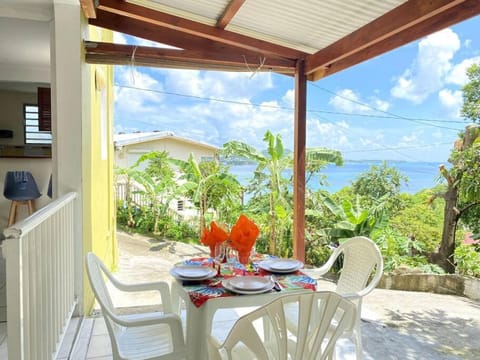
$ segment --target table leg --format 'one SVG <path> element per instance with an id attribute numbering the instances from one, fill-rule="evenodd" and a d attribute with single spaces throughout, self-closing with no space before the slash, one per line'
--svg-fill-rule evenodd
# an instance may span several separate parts
<path id="1" fill-rule="evenodd" d="M 197 308 L 189 298 L 185 291 L 183 291 L 181 284 L 174 282 L 172 285 L 172 302 L 175 308 L 177 308 L 176 304 L 183 300 L 186 310 L 186 329 L 185 340 L 187 348 L 187 360 L 207 359 L 206 337 L 205 330 L 203 327 L 204 321 L 204 307 Z M 186 299 L 184 295 L 187 295 Z"/>

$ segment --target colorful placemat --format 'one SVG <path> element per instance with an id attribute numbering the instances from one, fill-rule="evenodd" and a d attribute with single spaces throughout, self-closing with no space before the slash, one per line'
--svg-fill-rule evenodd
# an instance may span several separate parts
<path id="1" fill-rule="evenodd" d="M 221 271 L 221 275 L 211 279 L 202 281 L 183 281 L 183 288 L 187 291 L 192 302 L 199 307 L 207 301 L 213 298 L 235 296 L 244 296 L 229 291 L 223 287 L 222 280 L 234 276 L 267 276 L 272 274 L 258 267 L 256 263 L 272 257 L 269 255 L 256 255 L 251 263 L 245 266 L 239 263 L 230 264 L 226 263 L 222 264 Z M 295 272 L 286 274 L 276 274 L 276 278 L 280 285 L 283 291 L 305 289 L 316 290 L 316 281 L 299 270 Z M 213 266 L 212 258 L 193 258 L 188 260 L 183 261 L 182 264 L 186 265 L 209 266 Z"/>

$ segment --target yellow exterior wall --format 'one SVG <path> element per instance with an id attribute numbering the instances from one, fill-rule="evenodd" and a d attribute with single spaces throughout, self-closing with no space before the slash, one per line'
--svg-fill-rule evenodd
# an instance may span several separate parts
<path id="1" fill-rule="evenodd" d="M 118 261 L 118 249 L 115 234 L 116 221 L 113 179 L 113 165 L 114 153 L 112 136 L 113 132 L 113 66 L 105 65 L 91 65 L 87 64 L 90 81 L 90 93 L 85 95 L 84 110 L 90 113 L 83 125 L 83 162 L 84 166 L 83 173 L 83 213 L 84 259 L 86 253 L 91 251 L 98 255 L 108 267 L 115 268 Z M 89 39 L 95 41 L 113 42 L 113 36 L 112 32 L 89 26 Z M 94 297 L 85 272 L 84 281 L 84 294 L 85 314 L 90 313 L 94 303 Z"/>

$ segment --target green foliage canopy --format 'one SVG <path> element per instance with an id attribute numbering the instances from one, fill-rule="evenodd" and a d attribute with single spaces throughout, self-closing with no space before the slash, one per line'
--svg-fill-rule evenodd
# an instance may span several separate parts
<path id="1" fill-rule="evenodd" d="M 474 122 L 480 122 L 480 64 L 474 64 L 469 68 L 467 70 L 467 75 L 469 82 L 462 88 L 463 92 L 463 105 L 461 111 L 461 115 L 466 118 Z"/>

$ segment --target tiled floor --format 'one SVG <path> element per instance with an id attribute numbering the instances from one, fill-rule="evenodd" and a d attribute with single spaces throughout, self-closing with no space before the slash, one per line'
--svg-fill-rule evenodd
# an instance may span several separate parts
<path id="1" fill-rule="evenodd" d="M 88 359 L 103 360 L 112 359 L 111 347 L 110 340 L 104 320 L 101 315 L 98 315 L 84 319 L 80 327 L 77 343 L 72 350 L 70 357 L 73 360 Z M 235 310 L 222 311 L 217 314 L 214 319 L 215 325 L 212 334 L 222 342 L 233 325 L 237 318 L 250 310 L 247 308 Z M 185 323 L 184 314 L 182 312 L 183 323 Z"/>
<path id="2" fill-rule="evenodd" d="M 74 360 L 87 359 L 102 359 L 100 360 L 112 359 L 111 346 L 105 323 L 102 316 L 96 316 L 84 319 L 81 324 L 78 338 L 70 356 L 70 359 Z"/>

